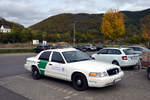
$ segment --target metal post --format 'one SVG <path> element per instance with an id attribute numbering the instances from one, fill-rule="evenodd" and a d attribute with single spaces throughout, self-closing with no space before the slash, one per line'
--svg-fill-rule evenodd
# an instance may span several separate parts
<path id="1" fill-rule="evenodd" d="M 74 28 L 73 41 L 73 46 L 75 46 L 76 39 L 75 35 L 76 31 L 75 28 L 76 22 L 74 22 Z"/>

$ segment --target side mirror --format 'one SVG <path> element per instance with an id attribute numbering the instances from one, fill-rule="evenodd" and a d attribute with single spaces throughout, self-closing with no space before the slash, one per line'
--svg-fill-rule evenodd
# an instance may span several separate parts
<path id="1" fill-rule="evenodd" d="M 90 57 L 94 60 L 96 59 L 94 57 Z"/>
<path id="2" fill-rule="evenodd" d="M 99 54 L 100 54 L 100 52 L 96 53 Z"/>
<path id="3" fill-rule="evenodd" d="M 91 56 L 89 57 L 94 60 L 95 60 L 95 58 Z"/>

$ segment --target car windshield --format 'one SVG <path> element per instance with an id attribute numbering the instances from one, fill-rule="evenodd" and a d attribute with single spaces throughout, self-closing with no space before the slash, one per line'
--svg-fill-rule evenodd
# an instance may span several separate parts
<path id="1" fill-rule="evenodd" d="M 137 54 L 133 49 L 124 49 L 123 51 L 126 55 L 130 55 Z"/>
<path id="2" fill-rule="evenodd" d="M 144 47 L 142 47 L 143 49 L 143 51 L 149 51 L 149 49 Z"/>
<path id="3" fill-rule="evenodd" d="M 130 47 L 128 48 L 132 48 L 136 51 L 141 51 L 141 52 L 145 51 L 149 51 L 150 50 L 144 47 Z"/>
<path id="4" fill-rule="evenodd" d="M 68 63 L 77 62 L 79 61 L 92 60 L 89 55 L 86 55 L 88 54 L 81 52 L 83 51 L 66 51 L 68 52 L 64 52 L 62 53 Z"/>

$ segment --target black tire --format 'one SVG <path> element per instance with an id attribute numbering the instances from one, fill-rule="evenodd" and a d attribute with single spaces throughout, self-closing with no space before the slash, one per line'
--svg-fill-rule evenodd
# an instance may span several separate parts
<path id="1" fill-rule="evenodd" d="M 113 61 L 112 64 L 120 66 L 118 65 L 120 64 L 116 61 Z"/>
<path id="2" fill-rule="evenodd" d="M 41 76 L 38 69 L 34 67 L 32 69 L 32 75 L 33 79 L 37 80 L 41 78 Z"/>
<path id="3" fill-rule="evenodd" d="M 147 71 L 147 77 L 150 81 L 150 68 L 148 68 Z"/>
<path id="4" fill-rule="evenodd" d="M 73 75 L 72 80 L 73 88 L 79 91 L 83 91 L 87 89 L 88 87 L 87 79 L 86 78 L 83 74 L 79 73 L 77 73 Z"/>

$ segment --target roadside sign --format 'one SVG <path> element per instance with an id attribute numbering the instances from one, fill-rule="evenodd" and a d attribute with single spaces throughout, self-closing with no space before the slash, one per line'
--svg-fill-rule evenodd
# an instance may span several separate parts
<path id="1" fill-rule="evenodd" d="M 33 45 L 38 45 L 39 44 L 39 40 L 33 40 Z"/>
<path id="2" fill-rule="evenodd" d="M 41 44 L 46 45 L 47 43 L 47 41 L 43 41 L 43 43 Z"/>

